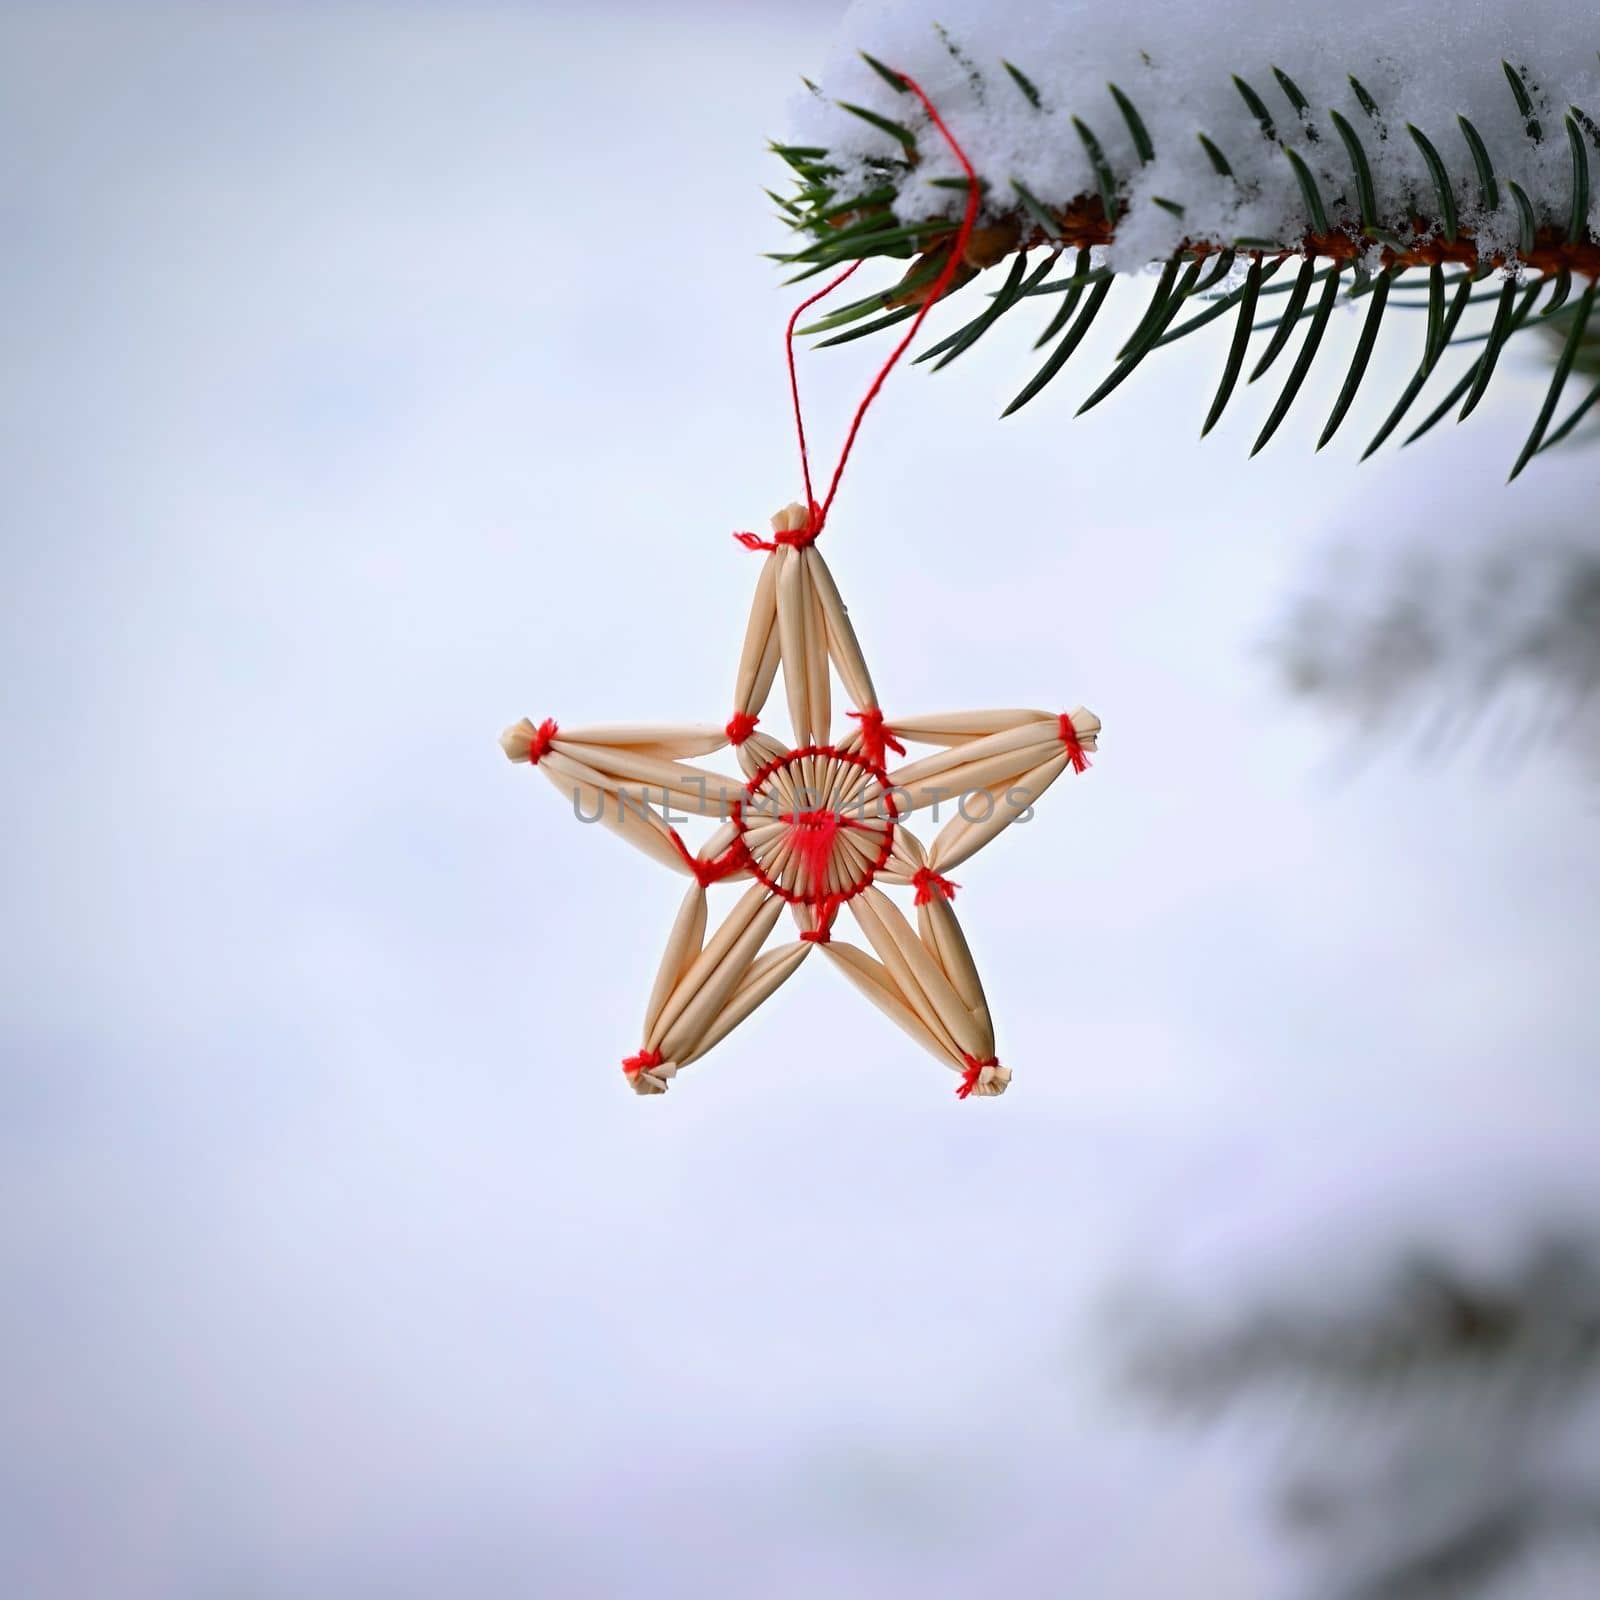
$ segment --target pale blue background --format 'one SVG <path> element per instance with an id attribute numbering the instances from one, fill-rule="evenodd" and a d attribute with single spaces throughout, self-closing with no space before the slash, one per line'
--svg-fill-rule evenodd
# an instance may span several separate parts
<path id="1" fill-rule="evenodd" d="M 1192 441 L 1222 350 L 1195 340 L 1082 422 L 1069 415 L 1143 298 L 1127 292 L 1078 376 L 1002 427 L 995 413 L 1030 368 L 1023 316 L 938 379 L 901 374 L 873 416 L 826 540 L 888 708 L 1087 703 L 1106 721 L 1102 757 L 963 873 L 959 909 L 987 979 L 1013 1092 L 978 1104 L 817 962 L 663 1100 L 636 1101 L 618 1077 L 680 888 L 501 757 L 494 737 L 514 717 L 723 719 L 755 563 L 727 539 L 797 494 L 777 336 L 791 296 L 759 253 L 782 243 L 762 194 L 796 74 L 817 67 L 830 5 L 7 7 L 0 21 L 0 480 L 5 485 L 7 982 L 0 1126 L 0 1593 L 21 1597 L 910 1595 L 1259 1596 L 1277 1569 L 1243 1443 L 1160 1431 L 1119 1396 L 1106 1296 L 1160 1276 L 1190 1230 L 1237 1204 L 1287 1237 L 1340 1173 L 1428 1167 L 1442 1150 L 1570 1164 L 1594 1124 L 1596 851 L 1592 776 L 1538 752 L 1508 771 L 1481 744 L 1440 764 L 1361 745 L 1282 695 L 1262 644 L 1323 553 L 1369 549 L 1441 521 L 1504 537 L 1593 502 L 1600 461 L 1577 452 L 1502 490 L 1511 423 L 1537 404 L 1539 371 L 1524 359 L 1471 431 L 1353 470 L 1361 427 L 1312 457 L 1338 364 L 1263 459 L 1242 464 L 1265 401 L 1254 395 L 1203 448 Z M 827 456 L 874 356 L 861 345 L 804 364 L 819 453 Z"/>

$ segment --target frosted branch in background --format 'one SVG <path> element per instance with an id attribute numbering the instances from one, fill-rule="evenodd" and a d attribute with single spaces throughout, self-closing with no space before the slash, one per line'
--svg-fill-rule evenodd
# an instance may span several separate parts
<path id="1" fill-rule="evenodd" d="M 1368 736 L 1385 728 L 1417 739 L 1424 750 L 1452 751 L 1470 743 L 1501 758 L 1538 742 L 1555 742 L 1590 755 L 1600 753 L 1600 545 L 1591 532 L 1494 525 L 1483 540 L 1462 529 L 1453 548 L 1385 549 L 1358 563 L 1346 545 L 1290 612 L 1270 643 L 1271 655 L 1289 689 Z"/>
<path id="2" fill-rule="evenodd" d="M 1252 1424 L 1267 1438 L 1273 1514 L 1300 1553 L 1308 1594 L 1323 1600 L 1424 1600 L 1511 1596 L 1567 1600 L 1594 1594 L 1600 1570 L 1600 1218 L 1592 1198 L 1552 1180 L 1548 1150 L 1481 1152 L 1462 1170 L 1420 1177 L 1377 1161 L 1349 1177 L 1322 1217 L 1282 1230 L 1260 1215 L 1214 1240 L 1131 1308 L 1131 1377 L 1148 1397 L 1169 1413 L 1230 1417 L 1235 1434 Z"/>

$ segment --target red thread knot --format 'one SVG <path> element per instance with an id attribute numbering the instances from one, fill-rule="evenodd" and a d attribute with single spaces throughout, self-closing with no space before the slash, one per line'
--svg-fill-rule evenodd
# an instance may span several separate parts
<path id="1" fill-rule="evenodd" d="M 671 830 L 672 840 L 681 858 L 703 889 L 738 871 L 745 865 L 746 853 L 742 838 L 738 838 L 720 855 L 708 861 L 691 853 L 676 830 Z"/>
<path id="2" fill-rule="evenodd" d="M 642 1071 L 651 1070 L 660 1065 L 663 1059 L 659 1051 L 645 1049 L 635 1055 L 624 1059 L 622 1063 L 623 1070 L 628 1077 L 635 1077 Z"/>
<path id="3" fill-rule="evenodd" d="M 756 715 L 744 712 L 736 712 L 727 723 L 725 729 L 726 736 L 731 744 L 738 745 L 749 739 L 757 727 L 759 719 Z"/>
<path id="4" fill-rule="evenodd" d="M 802 549 L 814 543 L 823 530 L 823 510 L 816 502 L 812 500 L 806 525 L 799 529 L 775 531 L 770 539 L 764 539 L 750 531 L 737 532 L 732 536 L 748 550 L 772 553 L 785 546 Z"/>
<path id="5" fill-rule="evenodd" d="M 976 1087 L 985 1068 L 999 1065 L 997 1058 L 993 1057 L 981 1060 L 969 1054 L 963 1053 L 963 1059 L 966 1065 L 961 1084 L 956 1091 L 957 1098 L 964 1099 L 970 1096 Z"/>
<path id="6" fill-rule="evenodd" d="M 949 880 L 925 865 L 918 869 L 913 876 L 912 882 L 915 889 L 914 905 L 921 906 L 930 903 L 937 894 L 948 901 L 953 900 L 959 885 Z"/>
<path id="7" fill-rule="evenodd" d="M 1090 759 L 1081 742 L 1069 714 L 1061 713 L 1058 720 L 1059 726 L 1059 735 L 1066 749 L 1069 761 L 1075 773 L 1083 773 L 1090 765 Z"/>
<path id="8" fill-rule="evenodd" d="M 907 748 L 893 735 L 892 730 L 885 724 L 883 711 L 876 707 L 869 707 L 859 711 L 852 711 L 846 714 L 861 723 L 863 751 L 871 763 L 880 769 L 885 765 L 886 751 L 891 750 L 904 757 Z"/>
<path id="9" fill-rule="evenodd" d="M 536 766 L 548 750 L 551 744 L 558 734 L 558 726 L 554 719 L 547 718 L 537 728 L 530 742 L 529 761 Z"/>
<path id="10" fill-rule="evenodd" d="M 802 942 L 816 944 L 831 944 L 831 929 L 841 903 L 840 897 L 834 896 L 825 896 L 813 906 L 813 914 L 817 919 L 817 926 L 814 930 L 802 931 L 799 937 Z"/>

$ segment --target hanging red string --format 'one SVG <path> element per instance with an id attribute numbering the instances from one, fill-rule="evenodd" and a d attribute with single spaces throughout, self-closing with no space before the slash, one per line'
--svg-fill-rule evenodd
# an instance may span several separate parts
<path id="1" fill-rule="evenodd" d="M 822 288 L 798 305 L 787 322 L 785 333 L 785 353 L 808 511 L 807 544 L 820 533 L 826 507 L 819 507 L 815 498 L 810 471 L 802 408 L 799 392 L 794 347 L 795 330 L 803 313 L 846 281 L 862 264 L 864 258 L 858 258 Z M 793 534 L 786 542 L 798 542 Z"/>
<path id="2" fill-rule="evenodd" d="M 960 165 L 967 179 L 967 196 L 963 216 L 943 266 L 907 331 L 877 372 L 853 417 L 825 496 L 819 505 L 813 488 L 794 351 L 795 330 L 803 313 L 847 280 L 862 263 L 859 259 L 796 307 L 785 329 L 785 350 L 809 519 L 805 528 L 777 534 L 769 541 L 747 533 L 734 535 L 750 549 L 772 551 L 785 544 L 802 547 L 815 541 L 822 531 L 866 413 L 896 365 L 916 337 L 929 311 L 944 295 L 961 266 L 979 208 L 980 190 L 977 176 L 967 156 L 922 88 L 912 78 L 900 73 L 902 84 L 918 99 Z"/>

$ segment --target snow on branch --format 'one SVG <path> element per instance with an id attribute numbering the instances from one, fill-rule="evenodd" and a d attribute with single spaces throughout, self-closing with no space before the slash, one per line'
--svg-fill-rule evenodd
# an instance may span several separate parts
<path id="1" fill-rule="evenodd" d="M 979 315 L 924 356 L 948 365 L 1007 313 L 1036 301 L 1051 315 L 1039 342 L 1050 354 L 1007 410 L 1026 404 L 1060 373 L 1120 277 L 1163 263 L 1148 308 L 1084 410 L 1108 396 L 1152 352 L 1231 313 L 1234 336 L 1203 432 L 1215 424 L 1245 372 L 1253 334 L 1270 334 L 1248 367 L 1248 382 L 1266 374 L 1306 324 L 1256 448 L 1265 445 L 1296 399 L 1337 303 L 1365 300 L 1365 320 L 1344 386 L 1318 442 L 1329 441 L 1354 402 L 1387 310 L 1410 300 L 1428 314 L 1419 367 L 1366 450 L 1391 437 L 1451 347 L 1466 344 L 1474 358 L 1413 438 L 1453 411 L 1464 419 L 1480 402 L 1507 339 L 1531 326 L 1562 334 L 1554 380 L 1511 474 L 1571 431 L 1600 395 L 1600 384 L 1559 420 L 1561 394 L 1589 339 L 1600 261 L 1600 20 L 1588 0 L 1534 0 L 1512 7 L 1430 0 L 1350 0 L 1336 9 L 1246 0 L 1204 5 L 1143 0 L 1107 5 L 970 0 L 930 7 L 855 5 L 843 24 L 844 47 L 798 103 L 790 141 L 776 146 L 798 183 L 779 203 L 805 243 L 779 257 L 807 276 L 880 255 L 910 263 L 899 283 L 823 315 L 809 330 L 841 343 L 906 319 L 929 293 L 952 247 L 967 180 L 900 76 L 912 76 L 938 107 L 978 172 L 984 213 L 949 293 L 1010 257 L 1009 273 Z"/>

